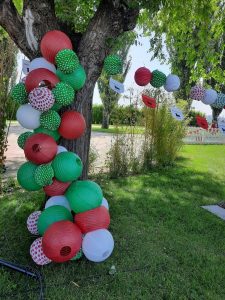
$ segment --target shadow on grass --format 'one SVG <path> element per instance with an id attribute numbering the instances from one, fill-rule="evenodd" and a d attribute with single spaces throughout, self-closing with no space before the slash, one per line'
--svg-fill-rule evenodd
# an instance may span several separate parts
<path id="1" fill-rule="evenodd" d="M 224 222 L 200 208 L 201 205 L 217 203 L 223 199 L 225 191 L 224 184 L 220 178 L 206 172 L 199 172 L 179 166 L 170 169 L 155 171 L 146 175 L 101 182 L 105 197 L 109 200 L 111 217 L 111 225 L 110 230 L 115 238 L 115 249 L 111 258 L 102 264 L 94 264 L 84 259 L 79 261 L 62 264 L 51 264 L 41 269 L 45 275 L 47 299 L 74 299 L 78 296 L 82 299 L 179 299 L 222 299 L 225 292 L 223 281 L 225 275 Z M 29 248 L 34 238 L 30 236 L 26 229 L 26 217 L 39 206 L 44 196 L 40 193 L 19 193 L 1 199 L 0 221 L 2 238 L 0 244 L 2 258 L 16 261 L 23 264 L 34 266 L 29 255 Z M 17 277 L 12 272 L 10 276 L 4 274 L 4 291 L 15 292 L 17 288 Z M 114 276 L 108 275 L 111 265 L 115 265 L 117 272 Z M 25 279 L 21 279 L 20 286 L 25 286 Z M 0 275 L 6 272 L 0 271 Z"/>

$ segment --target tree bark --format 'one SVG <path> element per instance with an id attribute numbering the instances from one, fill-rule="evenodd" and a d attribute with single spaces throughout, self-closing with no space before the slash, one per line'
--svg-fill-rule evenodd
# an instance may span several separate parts
<path id="1" fill-rule="evenodd" d="M 109 127 L 109 123 L 110 115 L 106 108 L 104 107 L 103 108 L 102 124 L 102 128 L 104 129 L 108 129 Z"/>
<path id="2" fill-rule="evenodd" d="M 1 0 L 0 7 L 0 24 L 9 34 L 21 51 L 30 59 L 40 56 L 40 50 L 39 46 L 41 39 L 46 32 L 50 30 L 57 29 L 62 30 L 71 38 L 74 48 L 77 53 L 81 63 L 85 70 L 87 75 L 87 79 L 84 87 L 77 93 L 75 103 L 67 109 L 74 109 L 82 113 L 86 121 L 87 128 L 85 134 L 80 138 L 72 141 L 61 139 L 61 144 L 65 146 L 71 151 L 76 152 L 80 157 L 84 164 L 82 178 L 86 180 L 88 173 L 88 161 L 90 142 L 92 114 L 92 101 L 94 89 L 97 80 L 101 73 L 102 68 L 105 56 L 110 52 L 107 42 L 108 38 L 114 38 L 125 31 L 131 30 L 135 27 L 139 11 L 138 9 L 130 8 L 126 5 L 126 1 L 112 0 L 102 0 L 94 16 L 90 21 L 85 33 L 81 34 L 73 32 L 71 28 L 59 22 L 55 15 L 54 0 L 24 0 L 24 4 L 22 16 L 18 14 L 12 0 Z"/>

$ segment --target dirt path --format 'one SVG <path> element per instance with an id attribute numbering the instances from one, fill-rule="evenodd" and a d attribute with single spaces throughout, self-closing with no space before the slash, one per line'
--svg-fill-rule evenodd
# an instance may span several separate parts
<path id="1" fill-rule="evenodd" d="M 18 125 L 13 124 L 10 128 L 8 138 L 8 149 L 6 153 L 6 166 L 7 170 L 5 174 L 4 173 L 4 178 L 11 177 L 15 177 L 18 169 L 21 164 L 25 161 L 24 153 L 22 149 L 17 145 L 17 139 L 19 135 L 27 130 Z M 106 155 L 110 147 L 112 134 L 95 132 L 92 132 L 91 139 L 91 147 L 98 153 L 98 157 L 95 163 L 95 167 L 99 169 L 103 167 L 105 159 L 106 159 Z"/>

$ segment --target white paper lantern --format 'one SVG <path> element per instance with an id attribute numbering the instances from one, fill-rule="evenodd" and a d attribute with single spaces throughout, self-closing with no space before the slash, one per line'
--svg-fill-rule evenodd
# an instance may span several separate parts
<path id="1" fill-rule="evenodd" d="M 23 104 L 25 105 L 21 105 L 17 111 L 16 116 L 17 120 L 20 124 L 23 127 L 27 129 L 35 129 L 39 127 L 40 125 L 40 118 L 41 112 L 35 109 L 29 104 Z"/>
<path id="2" fill-rule="evenodd" d="M 203 103 L 207 105 L 211 105 L 212 104 L 216 101 L 217 97 L 217 92 L 215 90 L 211 89 L 206 89 L 204 95 L 203 99 L 202 100 Z"/>
<path id="3" fill-rule="evenodd" d="M 57 150 L 57 154 L 61 153 L 62 152 L 68 152 L 68 151 L 65 147 L 58 145 Z"/>
<path id="4" fill-rule="evenodd" d="M 113 250 L 114 246 L 114 242 L 113 238 L 111 234 L 108 230 L 104 229 L 100 229 L 88 233 L 84 236 L 82 244 L 82 250 L 86 258 L 91 261 L 96 262 L 101 262 L 107 259 L 111 254 Z"/>
<path id="5" fill-rule="evenodd" d="M 34 262 L 39 265 L 45 265 L 51 262 L 51 260 L 43 253 L 42 244 L 42 237 L 41 237 L 37 239 L 31 244 L 30 250 L 30 254 Z"/>
<path id="6" fill-rule="evenodd" d="M 180 78 L 178 76 L 173 74 L 169 74 L 167 77 L 166 82 L 164 86 L 165 90 L 169 92 L 172 92 L 178 90 L 180 86 Z"/>
<path id="7" fill-rule="evenodd" d="M 41 211 L 34 211 L 36 212 L 31 213 L 28 218 L 27 221 L 27 228 L 30 233 L 35 235 L 39 235 L 38 229 L 37 226 L 38 219 L 41 213 Z"/>
<path id="8" fill-rule="evenodd" d="M 103 199 L 101 205 L 102 206 L 104 206 L 108 211 L 109 209 L 109 205 L 107 200 L 103 197 Z"/>
<path id="9" fill-rule="evenodd" d="M 38 57 L 40 58 L 35 58 L 35 59 L 31 61 L 30 66 L 30 71 L 32 71 L 36 69 L 41 68 L 47 69 L 54 73 L 56 73 L 56 69 L 54 65 L 49 62 L 44 58 L 42 57 Z"/>
<path id="10" fill-rule="evenodd" d="M 53 206 L 58 205 L 63 206 L 69 210 L 70 212 L 71 210 L 71 208 L 68 201 L 66 197 L 62 195 L 58 195 L 60 196 L 54 196 L 49 198 L 45 205 L 45 209 L 51 206 Z"/>

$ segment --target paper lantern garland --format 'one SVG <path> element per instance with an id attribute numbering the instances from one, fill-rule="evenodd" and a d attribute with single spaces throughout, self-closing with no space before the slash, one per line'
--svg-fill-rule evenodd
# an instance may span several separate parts
<path id="1" fill-rule="evenodd" d="M 190 93 L 190 98 L 196 100 L 201 101 L 203 99 L 205 91 L 205 89 L 200 86 L 195 85 L 197 86 L 192 87 Z"/>
<path id="2" fill-rule="evenodd" d="M 79 60 L 75 52 L 69 49 L 65 49 L 60 51 L 59 51 L 57 55 L 56 56 L 56 64 L 59 70 L 66 74 L 70 74 L 70 73 L 74 72 L 75 69 L 79 67 Z"/>
<path id="3" fill-rule="evenodd" d="M 56 87 L 52 90 L 54 96 L 57 103 L 61 105 L 68 105 L 72 103 L 74 99 L 75 95 L 73 88 L 69 85 L 65 83 L 61 82 L 56 85 Z"/>
<path id="4" fill-rule="evenodd" d="M 28 102 L 28 94 L 26 90 L 25 85 L 24 83 L 18 83 L 18 84 L 14 86 L 11 92 L 11 97 L 12 95 L 13 100 L 20 104 L 24 104 Z"/>
<path id="5" fill-rule="evenodd" d="M 84 69 L 80 64 L 76 53 L 72 51 L 72 44 L 69 38 L 57 29 L 46 33 L 41 42 L 41 51 L 44 57 L 35 58 L 30 64 L 30 71 L 22 83 L 15 86 L 11 92 L 13 100 L 21 104 L 17 112 L 17 119 L 24 128 L 33 130 L 33 132 L 25 132 L 18 137 L 18 144 L 24 151 L 27 162 L 21 165 L 17 173 L 17 178 L 20 186 L 28 191 L 36 191 L 42 189 L 50 197 L 46 203 L 45 210 L 32 213 L 27 220 L 27 228 L 34 235 L 43 234 L 43 238 L 35 239 L 30 248 L 30 256 L 37 265 L 45 265 L 52 261 L 56 262 L 75 261 L 82 256 L 82 231 L 91 233 L 100 228 L 108 228 L 110 220 L 108 211 L 105 207 L 101 206 L 103 197 L 101 189 L 96 183 L 88 181 L 84 182 L 77 181 L 82 172 L 83 166 L 81 159 L 75 153 L 67 151 L 65 147 L 57 145 L 60 135 L 65 139 L 76 139 L 82 136 L 86 128 L 85 118 L 78 112 L 72 110 L 63 112 L 62 119 L 58 112 L 63 106 L 70 105 L 75 99 L 75 91 L 79 90 L 84 86 L 86 79 L 86 74 Z M 114 74 L 122 71 L 122 60 L 117 56 L 111 56 L 106 59 L 105 66 L 107 71 Z M 73 217 L 74 213 L 78 213 L 76 225 Z M 105 259 L 111 254 L 112 249 L 104 255 Z M 98 236 L 95 245 L 102 243 Z M 53 65 L 56 61 L 58 69 Z M 95 251 L 94 248 L 87 251 Z M 105 237 L 102 236 L 104 242 Z"/>
<path id="6" fill-rule="evenodd" d="M 212 104 L 210 105 L 214 108 L 216 108 L 220 109 L 224 107 L 225 103 L 225 94 L 221 93 L 220 92 L 217 96 L 216 101 Z"/>
<path id="7" fill-rule="evenodd" d="M 25 132 L 19 135 L 18 140 L 17 138 L 17 143 L 20 148 L 23 149 L 24 149 L 24 146 L 26 141 L 29 137 L 33 135 L 33 132 L 28 131 L 26 132 Z"/>
<path id="8" fill-rule="evenodd" d="M 138 69 L 137 69 L 135 73 L 134 77 L 136 84 L 140 86 L 144 86 L 150 83 L 150 82 L 152 78 L 152 74 L 148 68 L 142 67 Z"/>
<path id="9" fill-rule="evenodd" d="M 201 100 L 204 104 L 209 105 L 213 105 L 214 101 L 215 102 L 217 98 L 217 92 L 215 90 L 211 89 L 206 89 L 204 93 L 203 99 Z"/>
<path id="10" fill-rule="evenodd" d="M 165 85 L 164 86 L 165 90 L 169 92 L 173 92 L 178 90 L 180 86 L 180 79 L 177 75 L 173 74 L 169 74 L 166 79 Z"/>
<path id="11" fill-rule="evenodd" d="M 44 164 L 37 167 L 34 174 L 34 178 L 37 184 L 43 187 L 44 186 L 46 186 L 52 184 L 53 181 L 52 180 L 54 176 L 54 171 L 51 165 L 52 164 Z"/>
<path id="12" fill-rule="evenodd" d="M 44 128 L 51 130 L 57 130 L 61 122 L 61 120 L 60 116 L 57 112 L 53 110 L 49 110 L 49 111 L 42 113 L 40 117 L 40 125 Z"/>
<path id="13" fill-rule="evenodd" d="M 110 55 L 106 57 L 104 61 L 104 68 L 105 72 L 109 75 L 116 75 L 122 73 L 123 64 L 121 58 L 117 55 Z"/>

